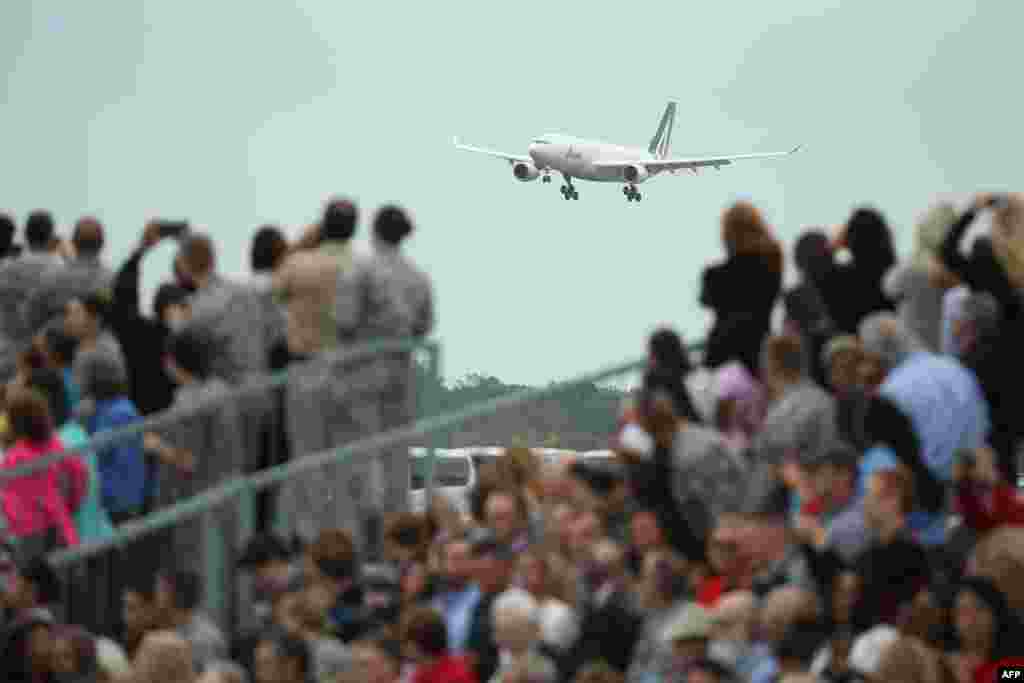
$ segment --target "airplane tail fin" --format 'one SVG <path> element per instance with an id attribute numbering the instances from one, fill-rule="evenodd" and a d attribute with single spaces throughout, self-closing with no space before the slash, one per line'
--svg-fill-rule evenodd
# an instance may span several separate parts
<path id="1" fill-rule="evenodd" d="M 668 158 L 670 150 L 672 131 L 674 127 L 675 120 L 676 106 L 676 102 L 669 102 L 664 112 L 657 130 L 649 145 L 648 149 L 649 153 L 660 159 Z"/>

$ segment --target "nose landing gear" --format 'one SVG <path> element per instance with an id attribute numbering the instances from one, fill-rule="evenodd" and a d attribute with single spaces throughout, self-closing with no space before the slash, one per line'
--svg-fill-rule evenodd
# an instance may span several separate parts
<path id="1" fill-rule="evenodd" d="M 626 197 L 628 201 L 641 201 L 642 195 L 639 193 L 634 185 L 630 184 L 631 185 L 626 185 L 623 189 L 623 193 Z"/>

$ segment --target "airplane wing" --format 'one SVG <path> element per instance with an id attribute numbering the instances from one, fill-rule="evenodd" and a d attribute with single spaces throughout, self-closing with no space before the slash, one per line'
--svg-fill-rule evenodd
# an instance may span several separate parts
<path id="1" fill-rule="evenodd" d="M 599 168 L 623 168 L 627 166 L 643 166 L 652 174 L 665 171 L 674 171 L 684 169 L 695 169 L 705 167 L 719 167 L 729 165 L 736 161 L 756 159 L 761 159 L 788 156 L 798 151 L 801 147 L 799 146 L 788 152 L 760 153 L 712 157 L 647 160 L 637 160 L 595 161 L 592 165 Z"/>
<path id="2" fill-rule="evenodd" d="M 457 137 L 452 139 L 454 146 L 458 149 L 465 151 L 483 154 L 503 159 L 512 164 L 519 162 L 533 163 L 531 157 L 523 155 L 508 154 L 493 150 L 460 144 Z"/>

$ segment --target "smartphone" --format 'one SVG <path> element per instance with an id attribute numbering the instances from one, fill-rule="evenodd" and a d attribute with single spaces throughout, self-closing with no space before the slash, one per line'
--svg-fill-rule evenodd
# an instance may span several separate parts
<path id="1" fill-rule="evenodd" d="M 186 221 L 160 220 L 158 223 L 160 238 L 179 238 L 188 232 L 190 224 Z"/>

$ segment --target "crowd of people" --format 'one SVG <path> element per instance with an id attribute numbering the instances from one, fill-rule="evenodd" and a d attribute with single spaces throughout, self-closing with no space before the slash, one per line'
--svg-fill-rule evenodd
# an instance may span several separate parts
<path id="1" fill-rule="evenodd" d="M 438 494 L 423 515 L 407 512 L 408 456 L 385 453 L 370 465 L 327 468 L 266 503 L 268 518 L 285 509 L 293 521 L 283 538 L 263 523 L 230 554 L 235 610 L 212 614 L 203 592 L 201 526 L 215 522 L 229 535 L 238 527 L 223 510 L 175 527 L 157 567 L 125 549 L 116 628 L 87 630 L 58 622 L 69 589 L 43 554 L 57 545 L 75 545 L 210 483 L 402 424 L 410 419 L 408 353 L 333 371 L 324 355 L 362 339 L 427 335 L 435 320 L 428 281 L 396 248 L 412 227 L 399 209 L 383 209 L 373 222 L 377 249 L 364 263 L 347 249 L 358 219 L 354 204 L 332 201 L 319 224 L 292 246 L 274 229 L 261 229 L 252 243 L 257 281 L 241 287 L 219 279 L 210 238 L 158 222 L 147 227 L 140 248 L 115 277 L 98 266 L 103 231 L 95 220 L 80 220 L 70 247 L 56 241 L 46 214 L 33 214 L 26 225 L 27 252 L 18 256 L 8 237 L 0 278 L 14 376 L 4 397 L 8 446 L 2 467 L 12 467 L 54 450 L 74 451 L 100 429 L 114 429 L 171 407 L 224 396 L 273 369 L 290 368 L 284 393 L 219 402 L 213 436 L 189 423 L 148 431 L 132 445 L 66 458 L 37 477 L 4 482 L 2 503 L 13 545 L 5 561 L 3 680 L 306 683 L 811 683 L 994 683 L 998 665 L 1024 653 L 1024 502 L 1015 489 L 1024 428 L 1013 413 L 1021 371 L 1010 356 L 1024 335 L 1024 195 L 982 195 L 963 211 L 944 204 L 930 209 L 917 227 L 914 254 L 901 262 L 883 214 L 869 207 L 855 210 L 837 234 L 810 229 L 793 246 L 800 283 L 783 292 L 785 251 L 757 208 L 743 201 L 725 209 L 721 222 L 726 259 L 705 269 L 700 300 L 716 317 L 698 363 L 677 332 L 660 328 L 649 338 L 647 372 L 609 432 L 614 463 L 545 463 L 527 448 L 511 448 L 478 471 L 467 516 Z M 158 290 L 153 320 L 138 313 L 138 269 L 143 253 L 171 232 L 178 234 L 177 283 Z M 370 543 L 356 520 L 384 512 L 378 542 Z M 968 243 L 967 233 L 982 212 L 992 213 L 992 230 Z M 773 312 L 782 304 L 784 324 L 773 330 Z"/>

